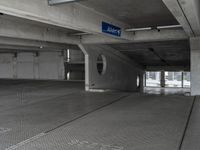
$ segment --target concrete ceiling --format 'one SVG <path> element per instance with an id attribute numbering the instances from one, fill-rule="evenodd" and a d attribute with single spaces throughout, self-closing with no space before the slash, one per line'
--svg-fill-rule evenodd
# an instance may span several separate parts
<path id="1" fill-rule="evenodd" d="M 159 26 L 170 25 L 179 24 L 170 12 L 166 7 L 162 1 L 163 0 L 84 0 L 80 2 L 80 3 L 95 10 L 105 14 L 111 16 L 128 24 L 134 27 L 140 27 Z"/>
<path id="2" fill-rule="evenodd" d="M 109 45 L 113 48 L 120 51 L 132 59 L 136 62 L 146 67 L 151 66 L 189 66 L 190 64 L 190 50 L 189 41 L 185 40 L 179 40 L 181 41 L 177 41 L 157 42 L 135 43 L 119 44 L 115 44 Z"/>
<path id="3" fill-rule="evenodd" d="M 0 53 L 8 52 L 23 51 L 60 51 L 64 49 L 79 49 L 79 47 L 77 45 L 73 44 L 62 43 L 45 41 L 46 40 L 35 40 L 29 39 L 27 36 L 27 39 L 19 38 L 14 38 L 9 35 L 9 31 L 13 31 L 11 27 L 9 26 L 10 24 L 8 24 L 6 29 L 2 28 L 3 34 L 5 31 L 8 35 L 9 36 L 1 35 L 0 36 Z M 38 22 L 11 16 L 9 15 L 4 14 L 0 14 L 0 23 L 2 27 L 8 21 L 11 23 L 15 24 L 18 26 L 22 25 L 27 24 L 27 28 L 25 28 L 25 32 L 27 29 L 27 32 L 32 30 L 35 31 L 32 27 L 38 26 L 36 27 L 41 28 L 42 33 L 41 31 L 42 36 L 45 36 L 43 31 L 49 30 L 48 31 L 52 30 L 55 31 L 59 31 L 66 34 L 66 35 L 70 35 L 74 34 L 81 33 L 81 31 L 74 30 L 46 24 Z M 21 30 L 16 30 L 16 32 L 23 34 Z"/>
<path id="4" fill-rule="evenodd" d="M 29 24 L 38 26 L 49 29 L 49 30 L 53 29 L 54 30 L 61 31 L 67 33 L 68 35 L 72 35 L 81 33 L 85 33 L 84 32 L 76 30 L 66 28 L 53 25 L 43 23 L 35 21 L 30 20 L 17 17 L 12 16 L 5 14 L 0 14 L 0 18 L 1 22 L 4 20 L 8 20 L 24 24 Z"/>

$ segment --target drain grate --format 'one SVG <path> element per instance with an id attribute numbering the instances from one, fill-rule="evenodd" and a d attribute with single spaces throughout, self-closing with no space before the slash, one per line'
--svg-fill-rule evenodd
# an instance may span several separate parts
<path id="1" fill-rule="evenodd" d="M 4 128 L 0 127 L 0 134 L 2 134 L 10 131 L 12 129 L 6 128 Z"/>

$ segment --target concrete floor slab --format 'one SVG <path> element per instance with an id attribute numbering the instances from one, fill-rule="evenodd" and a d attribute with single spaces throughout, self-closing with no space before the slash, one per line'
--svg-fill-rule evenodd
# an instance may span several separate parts
<path id="1" fill-rule="evenodd" d="M 144 89 L 144 93 L 149 95 L 149 94 L 164 95 L 182 95 L 189 96 L 190 94 L 190 88 L 167 88 L 151 87 L 145 87 Z"/>
<path id="2" fill-rule="evenodd" d="M 17 150 L 61 150 L 65 149 L 76 150 L 148 150 L 177 150 L 180 144 L 193 101 L 193 97 L 174 96 L 140 95 L 132 95 L 122 100 L 81 118 L 52 131 L 42 135 L 21 143 L 14 148 Z"/>
<path id="3" fill-rule="evenodd" d="M 188 125 L 188 126 L 183 142 L 181 149 L 182 150 L 199 150 L 200 148 L 200 141 L 199 143 L 200 139 L 200 97 L 197 97 L 195 101 L 193 110 L 191 114 L 190 121 Z"/>
<path id="4" fill-rule="evenodd" d="M 126 93 L 118 93 L 114 92 L 102 93 L 87 93 L 80 89 L 81 85 L 80 84 L 70 82 L 70 83 L 64 82 L 66 83 L 50 82 L 52 83 L 40 82 L 37 83 L 33 81 L 29 83 L 23 83 L 19 82 L 14 85 L 7 85 L 9 92 L 11 87 L 14 94 L 0 96 L 1 109 L 0 112 L 0 126 L 1 130 L 0 137 L 0 149 L 3 150 L 7 148 L 20 142 L 35 136 L 40 133 L 47 132 L 81 116 L 86 114 L 111 103 L 114 101 L 127 95 Z M 23 91 L 23 95 L 20 99 L 15 95 L 17 90 L 22 87 L 25 88 L 30 87 L 28 93 Z M 39 87 L 42 85 L 48 85 L 46 86 Z M 4 86 L 4 90 L 6 90 L 6 86 Z M 19 83 L 19 86 L 16 85 Z"/>
<path id="5" fill-rule="evenodd" d="M 58 97 L 63 95 L 67 95 L 79 91 L 77 92 L 83 91 L 84 87 L 84 83 L 82 82 L 71 82 L 51 81 L 43 81 L 23 80 L 0 80 L 0 99 L 1 97 L 0 104 L 0 112 L 4 111 L 4 110 L 13 108 L 15 107 L 29 104 Z"/>

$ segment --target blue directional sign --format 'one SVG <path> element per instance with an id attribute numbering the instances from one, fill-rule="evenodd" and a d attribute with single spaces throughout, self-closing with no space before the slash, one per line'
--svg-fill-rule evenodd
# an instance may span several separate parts
<path id="1" fill-rule="evenodd" d="M 120 37 L 121 35 L 121 28 L 105 22 L 102 22 L 102 32 L 105 33 L 115 36 L 116 36 Z"/>

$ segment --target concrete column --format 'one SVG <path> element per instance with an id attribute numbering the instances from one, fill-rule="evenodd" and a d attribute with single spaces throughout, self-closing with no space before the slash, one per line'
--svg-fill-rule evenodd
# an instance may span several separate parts
<path id="1" fill-rule="evenodd" d="M 13 57 L 13 78 L 16 79 L 17 77 L 17 53 L 15 53 Z"/>
<path id="2" fill-rule="evenodd" d="M 184 85 L 184 72 L 181 72 L 181 83 L 183 85 L 181 85 L 183 89 Z"/>
<path id="3" fill-rule="evenodd" d="M 147 80 L 146 76 L 146 72 L 144 72 L 143 81 L 143 87 L 146 87 L 146 78 Z"/>
<path id="4" fill-rule="evenodd" d="M 190 39 L 191 53 L 191 95 L 195 96 L 196 95 L 200 95 L 200 37 L 196 38 L 192 38 Z"/>
<path id="5" fill-rule="evenodd" d="M 39 52 L 37 52 L 34 57 L 34 79 L 39 79 Z"/>
<path id="6" fill-rule="evenodd" d="M 62 52 L 61 51 L 59 55 L 59 59 L 58 62 L 59 60 L 58 65 L 58 78 L 61 80 L 65 79 L 65 75 L 64 64 L 64 53 Z"/>
<path id="7" fill-rule="evenodd" d="M 145 74 L 146 74 L 145 71 L 143 71 L 140 76 L 140 92 L 144 93 L 142 92 L 144 92 L 144 87 L 146 87 L 146 82 L 145 84 L 146 80 L 145 77 L 146 79 Z"/>
<path id="8" fill-rule="evenodd" d="M 163 69 L 161 72 L 161 87 L 164 88 L 165 86 L 165 71 Z"/>
<path id="9" fill-rule="evenodd" d="M 90 89 L 90 75 L 89 71 L 91 70 L 89 70 L 90 66 L 90 62 L 89 64 L 90 59 L 89 55 L 87 51 L 83 45 L 81 44 L 78 45 L 84 54 L 85 56 L 85 91 L 89 91 Z"/>

